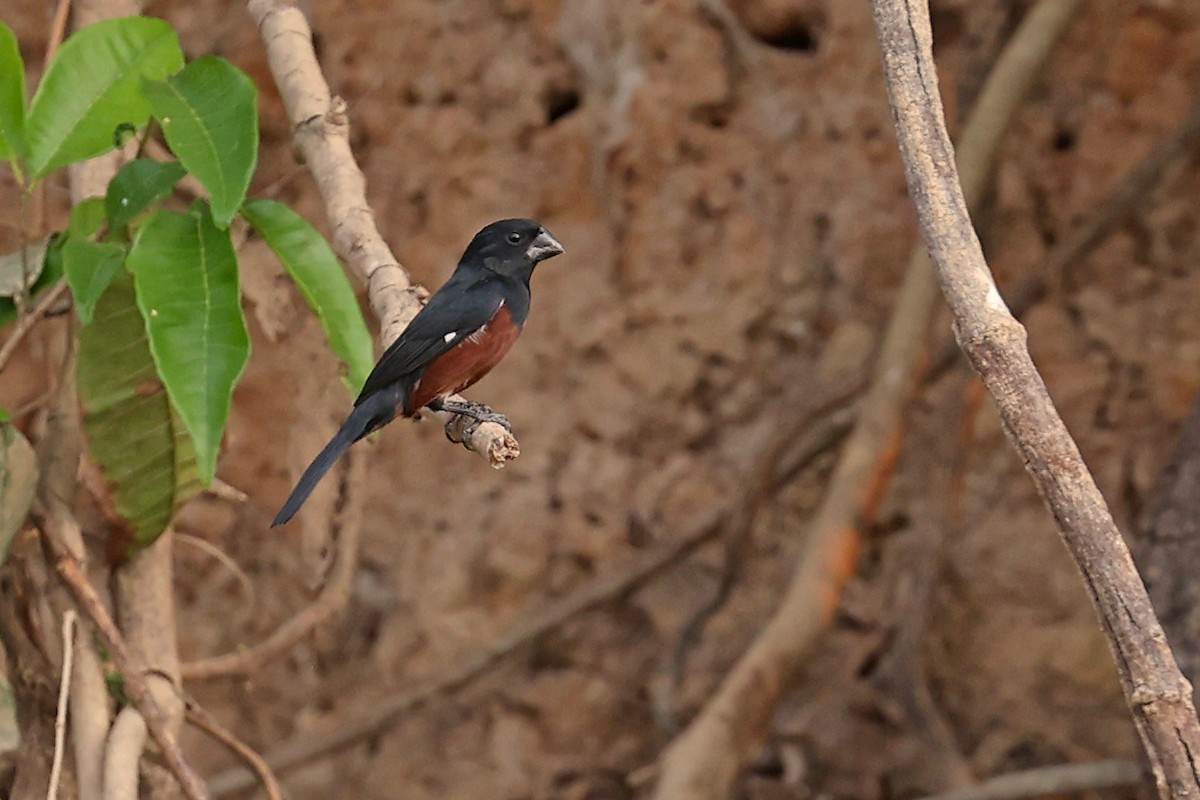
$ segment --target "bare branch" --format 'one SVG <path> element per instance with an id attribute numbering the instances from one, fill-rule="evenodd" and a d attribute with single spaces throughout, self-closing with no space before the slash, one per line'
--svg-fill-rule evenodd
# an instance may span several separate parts
<path id="1" fill-rule="evenodd" d="M 220 548 L 201 537 L 176 531 L 174 535 L 176 542 L 194 547 L 200 550 L 211 557 L 235 578 L 241 588 L 245 608 L 253 609 L 257 602 L 257 593 L 253 581 L 243 568 L 228 554 Z M 181 669 L 187 669 L 185 664 Z"/>
<path id="2" fill-rule="evenodd" d="M 775 709 L 833 615 L 840 590 L 856 568 L 859 526 L 873 514 L 899 449 L 902 433 L 902 409 L 913 389 L 937 292 L 928 258 L 919 246 L 914 251 L 881 347 L 872 384 L 860 403 L 857 423 L 842 451 L 825 496 L 806 537 L 804 547 L 780 607 L 698 715 L 665 752 L 655 797 L 659 800 L 729 797 L 740 767 L 758 754 L 769 732 Z M 973 201 L 982 194 L 1000 138 L 1077 0 L 1043 0 L 1031 12 L 992 71 L 963 133 L 962 165 Z"/>
<path id="3" fill-rule="evenodd" d="M 103 783 L 103 800 L 139 800 L 139 765 L 145 749 L 148 728 L 145 718 L 133 707 L 126 707 L 120 711 L 110 729 L 105 750 L 105 765 Z"/>
<path id="4" fill-rule="evenodd" d="M 258 26 L 267 51 L 270 67 L 293 126 L 295 146 L 316 181 L 332 231 L 334 250 L 366 284 L 372 307 L 381 322 L 383 345 L 394 341 L 420 309 L 424 290 L 414 285 L 379 233 L 366 198 L 365 179 L 350 150 L 347 108 L 343 99 L 333 96 L 317 62 L 310 28 L 302 12 L 290 0 L 248 0 L 248 10 Z M 520 454 L 519 445 L 513 435 L 496 423 L 479 424 L 467 441 L 462 432 L 470 421 L 444 412 L 430 412 L 446 425 L 448 436 L 487 459 L 492 466 L 500 467 Z"/>
<path id="5" fill-rule="evenodd" d="M 257 776 L 270 800 L 284 800 L 283 790 L 270 766 L 260 754 L 222 725 L 217 718 L 189 697 L 186 701 L 186 718 L 188 722 L 225 746 L 247 765 Z"/>
<path id="6" fill-rule="evenodd" d="M 68 701 L 74 657 L 74 628 L 77 614 L 72 610 L 68 610 L 63 614 L 62 633 L 63 657 L 57 710 L 55 720 L 55 733 L 54 752 L 47 793 L 47 800 L 57 800 L 64 754 Z"/>
<path id="7" fill-rule="evenodd" d="M 142 665 L 146 685 L 172 736 L 177 736 L 183 720 L 183 704 L 179 692 L 179 664 L 173 583 L 173 532 L 169 527 L 150 545 L 117 567 L 113 576 L 113 597 L 116 619 L 128 647 Z M 139 774 L 157 765 L 139 766 L 139 758 L 144 748 L 146 724 L 139 727 L 134 721 L 122 721 L 138 711 L 126 708 L 122 710 L 108 737 L 105 765 L 105 800 L 116 800 L 108 794 L 108 785 L 134 788 L 134 793 L 128 800 L 136 800 Z"/>
<path id="8" fill-rule="evenodd" d="M 152 543 L 115 569 L 113 587 L 116 620 L 126 642 L 146 670 L 147 682 L 157 705 L 165 713 L 173 732 L 178 732 L 182 722 L 183 704 L 179 694 L 179 665 L 173 587 L 173 532 L 168 528 Z"/>
<path id="9" fill-rule="evenodd" d="M 45 434 L 38 444 L 42 473 L 38 492 L 56 536 L 82 564 L 86 563 L 86 551 L 81 530 L 72 510 L 83 440 L 75 375 L 78 352 L 78 339 L 73 316 L 65 332 L 65 344 L 58 376 L 58 386 L 51 394 Z M 88 632 L 78 625 L 75 637 L 69 712 L 72 748 L 80 800 L 99 800 L 102 781 L 105 742 L 110 720 L 107 689 L 99 656 Z M 53 607 L 64 614 L 71 606 L 71 600 L 61 589 L 50 593 Z"/>
<path id="10" fill-rule="evenodd" d="M 1112 647 L 1125 694 L 1154 773 L 1161 798 L 1200 798 L 1200 733 L 1190 685 L 1178 668 L 1125 543 L 1104 500 L 1029 357 L 1025 330 L 1012 316 L 998 292 L 972 225 L 946 129 L 933 58 L 928 5 L 910 0 L 873 0 L 887 83 L 909 187 L 944 294 L 954 314 L 956 337 L 993 397 L 1009 435 L 1059 525 L 1063 539 L 1079 567 Z"/>
<path id="11" fill-rule="evenodd" d="M 144 666 L 128 647 L 100 598 L 82 570 L 80 565 L 60 537 L 61 521 L 51 516 L 43 521 L 44 538 L 54 558 L 56 571 L 74 598 L 79 608 L 101 636 L 121 675 L 126 692 L 144 718 L 151 734 L 160 747 L 168 767 L 178 780 L 188 800 L 206 800 L 207 791 L 203 783 L 186 762 L 171 727 L 169 718 L 155 701 L 146 680 Z"/>
<path id="12" fill-rule="evenodd" d="M 66 26 L 70 14 L 71 6 L 70 0 L 57 0 L 54 16 L 52 21 L 46 49 L 42 65 L 42 72 L 44 73 L 55 56 L 65 37 Z"/>
<path id="13" fill-rule="evenodd" d="M 976 785 L 931 796 L 924 800 L 1011 800 L 1139 786 L 1144 780 L 1143 770 L 1137 762 L 1112 760 L 1085 764 L 1072 764 L 1041 767 L 993 777 Z"/>
<path id="14" fill-rule="evenodd" d="M 65 294 L 67 286 L 65 279 L 41 294 L 36 305 L 25 314 L 19 317 L 0 350 L 0 374 L 4 370 L 15 351 L 24 338 L 33 328 Z"/>

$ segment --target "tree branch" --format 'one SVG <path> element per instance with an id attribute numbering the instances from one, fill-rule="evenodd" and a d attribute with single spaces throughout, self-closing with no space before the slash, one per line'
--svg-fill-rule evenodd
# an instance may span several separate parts
<path id="1" fill-rule="evenodd" d="M 1096 791 L 1141 785 L 1143 778 L 1141 766 L 1136 762 L 1112 760 L 1092 763 L 1045 766 L 994 777 L 975 785 L 930 796 L 924 800 L 1020 800 L 1026 798 Z"/>
<path id="2" fill-rule="evenodd" d="M 78 339 L 73 316 L 64 333 L 65 342 L 58 374 L 58 387 L 53 391 L 44 435 L 38 444 L 42 473 L 39 489 L 40 504 L 46 509 L 47 525 L 54 537 L 65 545 L 85 570 L 87 555 L 82 533 L 72 509 L 83 442 L 75 375 L 78 353 Z M 100 657 L 88 631 L 76 625 L 71 691 L 69 697 L 69 724 L 80 800 L 99 800 L 102 781 L 105 742 L 110 720 L 107 689 Z M 62 590 L 48 592 L 52 606 L 61 614 L 70 608 L 72 601 Z"/>
<path id="3" fill-rule="evenodd" d="M 394 341 L 420 309 L 424 290 L 412 284 L 409 277 L 379 233 L 366 198 L 365 179 L 351 152 L 346 102 L 332 94 L 317 61 L 307 20 L 290 0 L 248 0 L 248 9 L 261 33 L 273 75 L 293 126 L 295 147 L 315 179 L 332 232 L 334 250 L 366 284 L 371 305 L 381 322 L 381 339 L 385 346 Z M 467 439 L 462 433 L 472 420 L 444 412 L 423 412 L 432 414 L 445 424 L 448 437 L 485 458 L 497 469 L 520 454 L 519 444 L 512 434 L 496 423 L 481 423 Z"/>
<path id="4" fill-rule="evenodd" d="M 872 383 L 860 404 L 856 425 L 843 448 L 823 500 L 806 535 L 803 550 L 779 608 L 698 715 L 664 753 L 656 800 L 719 799 L 730 796 L 740 767 L 758 754 L 769 732 L 776 707 L 833 616 L 841 588 L 855 571 L 859 526 L 874 513 L 902 439 L 902 409 L 914 386 L 937 291 L 928 257 L 918 245 L 914 251 L 881 347 Z M 1077 0 L 1043 0 L 1030 13 L 992 71 L 963 133 L 962 160 L 968 188 L 975 202 L 981 197 L 1000 138 Z"/>
<path id="5" fill-rule="evenodd" d="M 103 777 L 103 800 L 139 800 L 139 765 L 145 749 L 148 729 L 146 719 L 133 707 L 126 707 L 119 712 L 110 729 L 105 748 L 105 767 Z"/>
<path id="6" fill-rule="evenodd" d="M 55 735 L 53 759 L 49 779 L 49 787 L 47 791 L 47 800 L 57 800 L 65 745 L 67 707 L 74 659 L 74 628 L 77 614 L 74 610 L 69 610 L 63 614 L 62 633 L 63 658 L 61 672 L 59 696 L 54 728 Z"/>
<path id="7" fill-rule="evenodd" d="M 995 401 L 1008 434 L 1057 521 L 1065 543 L 1079 567 L 1112 647 L 1125 693 L 1163 799 L 1200 798 L 1200 731 L 1190 685 L 1180 672 L 1126 546 L 1097 487 L 1028 354 L 1025 330 L 1012 316 L 995 287 L 969 216 L 945 123 L 933 59 L 928 6 L 919 0 L 872 0 L 883 56 L 884 70 L 910 191 L 944 294 L 954 314 L 956 337 Z"/>
<path id="8" fill-rule="evenodd" d="M 44 539 L 54 559 L 56 571 L 81 610 L 98 632 L 122 677 L 125 691 L 145 720 L 151 734 L 159 746 L 169 769 L 176 776 L 188 800 L 207 800 L 207 791 L 203 783 L 187 764 L 171 727 L 170 720 L 156 702 L 146 680 L 145 667 L 127 645 L 100 598 L 82 570 L 78 561 L 57 534 L 58 524 L 53 518 L 47 518 L 43 525 Z"/>
<path id="9" fill-rule="evenodd" d="M 67 285 L 66 281 L 62 280 L 41 295 L 32 309 L 18 318 L 4 343 L 0 348 L 0 374 L 4 371 L 11 357 L 25 337 L 62 297 L 66 293 Z"/>
<path id="10" fill-rule="evenodd" d="M 261 755 L 229 730 L 213 715 L 189 697 L 186 703 L 186 718 L 188 722 L 225 746 L 249 767 L 257 776 L 269 800 L 285 800 L 285 795 L 271 767 Z"/>

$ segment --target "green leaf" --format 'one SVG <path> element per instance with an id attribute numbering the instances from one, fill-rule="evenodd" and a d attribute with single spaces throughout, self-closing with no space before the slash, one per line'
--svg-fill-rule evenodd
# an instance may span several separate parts
<path id="1" fill-rule="evenodd" d="M 241 303 L 236 256 L 228 230 L 217 229 L 205 205 L 198 203 L 185 215 L 161 210 L 150 217 L 137 234 L 126 262 L 135 277 L 138 304 L 147 327 L 152 353 L 160 375 L 196 446 L 202 480 L 207 485 L 214 477 L 217 452 L 229 413 L 233 388 L 249 358 L 249 341 Z"/>
<path id="2" fill-rule="evenodd" d="M 244 200 L 257 159 L 258 125 L 255 87 L 247 76 L 227 61 L 218 57 L 206 56 L 193 61 L 178 74 L 164 81 L 146 83 L 144 89 L 168 143 L 185 168 L 199 179 L 211 195 L 212 214 L 219 227 L 226 227 Z"/>
<path id="3" fill-rule="evenodd" d="M 0 561 L 6 554 L 11 540 L 25 522 L 33 500 L 38 480 L 38 463 L 33 449 L 20 431 L 8 424 L 0 424 Z"/>
<path id="4" fill-rule="evenodd" d="M 0 158 L 11 159 L 25 156 L 25 74 L 16 36 L 8 26 L 0 20 Z"/>
<path id="5" fill-rule="evenodd" d="M 83 29 L 66 40 L 50 65 L 30 105 L 26 126 L 29 165 L 36 178 L 64 165 L 98 155 L 114 148 L 114 131 L 125 122 L 139 125 L 150 115 L 150 106 L 142 93 L 142 79 L 160 79 L 179 70 L 184 62 L 177 35 L 165 21 L 147 17 L 128 17 L 103 21 Z"/>
<path id="6" fill-rule="evenodd" d="M 137 307 L 132 275 L 121 270 L 96 304 L 93 323 L 81 330 L 77 379 L 84 412 L 84 425 L 93 455 L 111 489 L 115 515 L 126 524 L 117 528 L 109 551 L 126 556 L 153 542 L 169 523 L 177 507 L 201 491 L 193 445 L 159 380 L 148 342 L 146 328 Z"/>
<path id="7" fill-rule="evenodd" d="M 373 366 L 374 356 L 372 340 L 354 292 L 341 265 L 324 238 L 304 218 L 282 203 L 265 199 L 253 199 L 243 205 L 242 214 L 272 249 L 296 282 L 309 304 L 317 313 L 334 354 L 348 366 L 348 385 L 355 394 L 360 390 Z"/>
<path id="8" fill-rule="evenodd" d="M 100 231 L 106 220 L 104 202 L 103 198 L 93 197 L 84 200 L 74 206 L 71 210 L 68 227 L 69 237 L 81 239 L 94 239 Z"/>
<path id="9" fill-rule="evenodd" d="M 96 303 L 122 267 L 126 256 L 126 248 L 122 244 L 106 242 L 98 243 L 71 238 L 65 243 L 62 251 L 64 272 L 71 289 L 77 311 L 84 326 L 91 323 Z"/>
<path id="10" fill-rule="evenodd" d="M 176 162 L 163 163 L 148 159 L 136 159 L 123 166 L 110 183 L 104 203 L 110 230 L 122 229 L 146 209 L 170 196 L 176 183 L 187 173 L 184 167 Z"/>

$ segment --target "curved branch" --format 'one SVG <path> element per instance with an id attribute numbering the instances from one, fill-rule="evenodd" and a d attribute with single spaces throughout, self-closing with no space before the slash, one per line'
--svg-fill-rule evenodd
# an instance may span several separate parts
<path id="1" fill-rule="evenodd" d="M 271 70 L 293 126 L 295 147 L 315 179 L 333 234 L 335 251 L 366 284 L 371 305 L 381 322 L 381 337 L 385 346 L 395 340 L 420 309 L 424 290 L 412 284 L 409 277 L 379 233 L 366 198 L 365 179 L 351 152 L 346 102 L 332 94 L 317 61 L 310 28 L 302 12 L 288 0 L 249 0 L 248 9 L 259 29 L 266 49 Z M 520 447 L 513 435 L 496 423 L 481 423 L 467 439 L 462 434 L 469 421 L 445 412 L 435 412 L 452 439 L 487 459 L 491 465 L 498 468 L 519 455 Z"/>
<path id="2" fill-rule="evenodd" d="M 214 716 L 191 698 L 186 699 L 186 721 L 223 745 L 241 760 L 255 773 L 269 800 L 285 800 L 286 796 L 271 767 L 261 755 L 229 730 Z"/>
<path id="3" fill-rule="evenodd" d="M 273 633 L 252 647 L 213 657 L 185 663 L 179 669 L 184 680 L 203 680 L 248 673 L 283 652 L 344 607 L 349 599 L 357 564 L 365 489 L 366 453 L 352 448 L 346 455 L 347 464 L 346 477 L 343 483 L 343 501 L 334 525 L 335 557 L 330 576 L 316 600 L 279 626 Z"/>
<path id="4" fill-rule="evenodd" d="M 1026 331 L 1013 317 L 998 292 L 971 222 L 945 124 L 933 60 L 928 5 L 917 0 L 872 0 L 883 56 L 884 70 L 911 196 L 944 293 L 953 313 L 957 339 L 995 401 L 1008 434 L 1058 524 L 1062 537 L 1080 570 L 1111 645 L 1126 697 L 1163 799 L 1200 798 L 1200 729 L 1189 683 L 1180 672 L 1127 547 L 1096 484 L 1051 399 L 1026 347 Z"/>

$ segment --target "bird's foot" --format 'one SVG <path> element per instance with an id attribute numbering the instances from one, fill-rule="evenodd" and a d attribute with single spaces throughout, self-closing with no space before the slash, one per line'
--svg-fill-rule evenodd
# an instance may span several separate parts
<path id="1" fill-rule="evenodd" d="M 464 441 L 469 441 L 480 425 L 489 422 L 498 424 L 511 434 L 513 430 L 512 425 L 506 416 L 481 403 L 465 401 L 439 400 L 429 404 L 430 408 L 436 411 L 444 411 L 454 414 L 469 417 L 474 421 L 461 429 Z"/>

